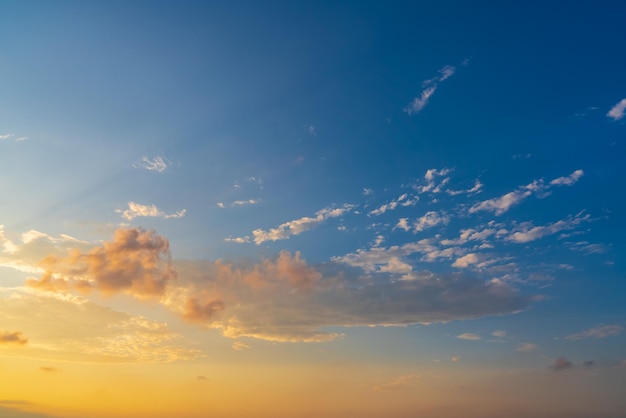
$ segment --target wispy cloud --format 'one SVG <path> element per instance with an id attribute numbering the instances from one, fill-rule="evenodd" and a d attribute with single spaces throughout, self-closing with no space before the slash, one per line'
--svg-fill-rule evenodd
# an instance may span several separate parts
<path id="1" fill-rule="evenodd" d="M 606 337 L 619 335 L 623 331 L 624 327 L 614 324 L 612 325 L 608 325 L 600 326 L 588 329 L 582 332 L 570 335 L 565 337 L 566 339 L 571 340 L 577 340 L 587 338 L 606 338 Z"/>
<path id="2" fill-rule="evenodd" d="M 144 169 L 150 171 L 164 172 L 166 170 L 172 165 L 172 162 L 165 157 L 157 155 L 153 159 L 146 156 L 143 156 L 139 162 L 133 164 L 133 167 L 138 168 Z"/>
<path id="3" fill-rule="evenodd" d="M 411 385 L 417 378 L 418 380 L 418 375 L 414 374 L 409 374 L 407 375 L 399 376 L 383 383 L 373 386 L 371 390 L 378 391 L 393 390 L 404 389 Z"/>
<path id="4" fill-rule="evenodd" d="M 369 216 L 378 216 L 383 214 L 388 211 L 395 210 L 399 206 L 407 207 L 408 206 L 413 206 L 419 201 L 419 197 L 409 198 L 409 194 L 405 193 L 397 198 L 369 212 Z"/>
<path id="5" fill-rule="evenodd" d="M 516 351 L 525 352 L 529 352 L 537 350 L 538 346 L 536 344 L 525 342 L 526 343 L 521 343 L 516 349 Z"/>
<path id="6" fill-rule="evenodd" d="M 24 345 L 28 343 L 28 339 L 24 337 L 22 333 L 17 331 L 0 331 L 0 345 L 10 344 L 13 345 Z"/>
<path id="7" fill-rule="evenodd" d="M 582 223 L 590 221 L 590 216 L 580 213 L 577 215 L 548 225 L 540 226 L 534 226 L 531 222 L 527 222 L 520 225 L 509 235 L 506 238 L 507 241 L 518 243 L 525 243 L 537 240 L 546 236 L 555 234 L 564 230 L 570 230 L 575 228 Z"/>
<path id="8" fill-rule="evenodd" d="M 291 236 L 298 235 L 304 232 L 312 229 L 331 218 L 335 218 L 340 217 L 352 210 L 355 205 L 345 204 L 343 206 L 337 207 L 328 207 L 316 212 L 315 217 L 304 217 L 284 223 L 275 228 L 267 230 L 259 229 L 252 231 L 253 241 L 258 245 L 268 241 L 274 241 L 287 239 Z"/>
<path id="9" fill-rule="evenodd" d="M 480 335 L 472 333 L 464 333 L 459 335 L 455 338 L 466 340 L 475 341 L 482 340 L 482 338 Z"/>
<path id="10" fill-rule="evenodd" d="M 167 219 L 174 218 L 182 218 L 186 213 L 186 209 L 183 209 L 177 212 L 170 214 L 165 213 L 161 211 L 154 205 L 144 205 L 136 203 L 132 201 L 128 203 L 128 209 L 123 210 L 119 209 L 114 210 L 116 213 L 120 213 L 123 218 L 130 221 L 131 220 L 138 217 L 155 217 Z"/>
<path id="11" fill-rule="evenodd" d="M 237 351 L 246 350 L 251 348 L 251 346 L 241 341 L 234 341 L 232 345 L 232 348 Z"/>
<path id="12" fill-rule="evenodd" d="M 455 72 L 455 67 L 447 65 L 440 69 L 438 75 L 430 79 L 428 79 L 422 82 L 422 92 L 409 103 L 403 110 L 410 115 L 421 111 L 426 105 L 437 89 L 440 83 L 452 76 Z"/>
<path id="13" fill-rule="evenodd" d="M 229 205 L 232 207 L 239 206 L 243 206 L 254 205 L 260 203 L 260 199 L 249 199 L 245 200 L 238 200 L 234 201 Z M 223 202 L 219 202 L 218 201 L 217 206 L 221 208 L 226 208 L 226 204 Z"/>
<path id="14" fill-rule="evenodd" d="M 443 187 L 449 182 L 450 178 L 445 176 L 449 174 L 451 170 L 447 168 L 444 168 L 439 170 L 435 169 L 428 169 L 424 176 L 426 183 L 425 185 L 415 185 L 414 188 L 418 193 L 439 193 L 443 191 Z"/>
<path id="15" fill-rule="evenodd" d="M 2 134 L 4 135 L 0 135 L 0 140 L 6 140 L 10 139 L 14 137 L 14 135 L 10 134 Z M 24 136 L 13 139 L 16 142 L 20 142 L 24 141 L 28 139 L 28 137 Z"/>
<path id="16" fill-rule="evenodd" d="M 573 363 L 565 358 L 563 357 L 559 357 L 553 361 L 552 365 L 549 366 L 549 368 L 555 371 L 560 371 L 569 369 L 573 367 L 574 367 Z"/>
<path id="17" fill-rule="evenodd" d="M 610 109 L 606 116 L 616 121 L 621 120 L 624 116 L 626 109 L 626 98 L 624 98 L 615 105 Z"/>
<path id="18" fill-rule="evenodd" d="M 429 211 L 424 215 L 416 220 L 413 225 L 413 232 L 420 232 L 425 230 L 436 226 L 442 224 L 447 224 L 451 218 L 444 212 L 440 213 L 435 211 Z"/>
<path id="19" fill-rule="evenodd" d="M 0 135 L 0 140 L 5 140 L 10 138 L 14 135 L 10 134 L 2 134 L 4 135 Z"/>
<path id="20" fill-rule="evenodd" d="M 511 208 L 519 204 L 532 195 L 538 193 L 547 192 L 551 186 L 570 185 L 574 184 L 584 174 L 583 170 L 577 170 L 567 177 L 560 177 L 551 181 L 547 186 L 542 179 L 536 180 L 524 186 L 519 186 L 517 190 L 496 198 L 492 198 L 475 204 L 469 210 L 470 214 L 482 211 L 487 211 L 495 213 L 495 215 L 500 215 L 506 212 Z"/>

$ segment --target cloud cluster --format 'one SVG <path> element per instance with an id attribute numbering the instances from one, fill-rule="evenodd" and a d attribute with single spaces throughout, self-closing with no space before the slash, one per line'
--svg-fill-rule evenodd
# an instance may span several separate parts
<path id="1" fill-rule="evenodd" d="M 172 162 L 165 157 L 157 155 L 153 159 L 146 156 L 143 156 L 139 162 L 133 164 L 133 167 L 143 169 L 150 171 L 164 172 L 166 170 L 172 165 Z"/>
<path id="2" fill-rule="evenodd" d="M 73 248 L 64 256 L 50 255 L 40 261 L 39 266 L 45 271 L 40 279 L 28 279 L 27 284 L 35 288 L 61 291 L 76 289 L 85 292 L 98 290 L 106 294 L 122 292 L 141 297 L 162 295 L 167 284 L 175 278 L 175 274 L 170 265 L 169 241 L 152 231 L 147 231 L 140 228 L 123 228 L 116 231 L 113 241 L 107 242 L 86 252 Z"/>
<path id="3" fill-rule="evenodd" d="M 186 208 L 172 214 L 168 214 L 161 211 L 154 205 L 144 205 L 136 203 L 131 201 L 132 202 L 128 202 L 128 209 L 123 210 L 119 209 L 114 210 L 116 213 L 120 213 L 123 218 L 130 221 L 138 217 L 155 217 L 167 219 L 174 218 L 180 218 L 184 217 L 186 213 Z"/>

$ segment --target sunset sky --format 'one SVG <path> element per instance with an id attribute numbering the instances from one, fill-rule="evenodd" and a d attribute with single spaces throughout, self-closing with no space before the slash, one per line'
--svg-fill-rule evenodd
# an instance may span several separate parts
<path id="1" fill-rule="evenodd" d="M 0 2 L 0 418 L 416 418 L 626 418 L 626 23 L 624 2 L 560 2 L 232 1 L 25 1 Z"/>

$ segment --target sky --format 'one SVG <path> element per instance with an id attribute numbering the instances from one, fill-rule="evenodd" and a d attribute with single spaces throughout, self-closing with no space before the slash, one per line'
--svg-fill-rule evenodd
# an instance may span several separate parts
<path id="1" fill-rule="evenodd" d="M 0 416 L 14 418 L 253 418 L 426 417 L 435 418 L 626 418 L 626 246 L 626 54 L 626 6 L 621 2 L 563 2 L 239 1 L 4 1 L 0 6 Z"/>

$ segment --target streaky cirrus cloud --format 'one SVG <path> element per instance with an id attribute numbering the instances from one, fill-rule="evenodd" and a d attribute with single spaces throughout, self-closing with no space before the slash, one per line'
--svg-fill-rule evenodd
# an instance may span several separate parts
<path id="1" fill-rule="evenodd" d="M 586 330 L 579 333 L 574 334 L 564 337 L 569 340 L 577 340 L 587 338 L 606 338 L 606 337 L 619 335 L 624 329 L 621 325 L 614 324 L 610 325 L 605 325 L 592 328 Z"/>
<path id="2" fill-rule="evenodd" d="M 423 91 L 409 103 L 403 110 L 410 115 L 421 111 L 426 105 L 439 86 L 439 83 L 444 81 L 450 77 L 455 73 L 455 67 L 447 65 L 438 70 L 439 74 L 431 79 L 423 80 L 422 85 Z"/>
<path id="3" fill-rule="evenodd" d="M 626 98 L 624 98 L 612 107 L 609 111 L 606 116 L 616 121 L 621 120 L 624 116 L 626 109 Z"/>
<path id="4" fill-rule="evenodd" d="M 133 164 L 133 167 L 147 170 L 152 171 L 163 172 L 172 166 L 172 162 L 165 157 L 157 155 L 153 159 L 146 156 L 143 156 L 139 162 Z"/>
<path id="5" fill-rule="evenodd" d="M 143 205 L 138 203 L 132 202 L 128 202 L 128 209 L 123 210 L 119 209 L 114 210 L 116 213 L 120 213 L 123 218 L 130 221 L 138 217 L 154 217 L 167 219 L 174 218 L 180 218 L 184 217 L 186 213 L 186 209 L 183 209 L 174 213 L 170 214 L 165 213 L 158 209 L 158 207 L 154 205 Z"/>
<path id="6" fill-rule="evenodd" d="M 551 181 L 547 186 L 542 179 L 534 181 L 526 185 L 517 187 L 518 189 L 499 197 L 493 198 L 479 202 L 470 207 L 469 212 L 474 213 L 482 211 L 487 211 L 495 213 L 495 215 L 500 215 L 506 212 L 511 208 L 519 204 L 533 194 L 548 192 L 551 186 L 568 185 L 574 184 L 584 174 L 583 170 L 577 170 L 567 177 L 560 177 Z"/>
<path id="7" fill-rule="evenodd" d="M 33 278 L 26 280 L 29 286 L 40 289 L 63 291 L 75 289 L 84 292 L 95 290 L 108 294 L 123 292 L 139 297 L 162 295 L 167 284 L 175 278 L 175 274 L 170 265 L 169 241 L 152 231 L 136 228 L 128 228 L 116 230 L 113 240 L 85 252 L 79 249 L 71 249 L 64 255 L 50 255 L 39 261 L 39 267 L 45 271 L 39 280 Z"/>
<path id="8" fill-rule="evenodd" d="M 287 239 L 292 236 L 301 234 L 301 233 L 312 229 L 330 219 L 340 217 L 351 211 L 355 205 L 345 204 L 338 207 L 330 207 L 324 208 L 315 213 L 315 217 L 304 217 L 284 223 L 275 228 L 264 230 L 259 228 L 252 231 L 252 241 L 258 245 L 268 241 L 274 241 Z M 249 242 L 250 237 L 242 237 L 238 238 L 232 238 L 228 241 L 235 242 Z"/>
<path id="9" fill-rule="evenodd" d="M 521 343 L 516 349 L 516 351 L 525 352 L 529 352 L 534 351 L 538 349 L 538 347 L 536 344 L 525 342 L 526 343 Z"/>
<path id="10" fill-rule="evenodd" d="M 8 344 L 17 345 L 24 345 L 28 343 L 28 339 L 23 336 L 22 332 L 16 331 L 0 331 L 0 345 Z"/>

